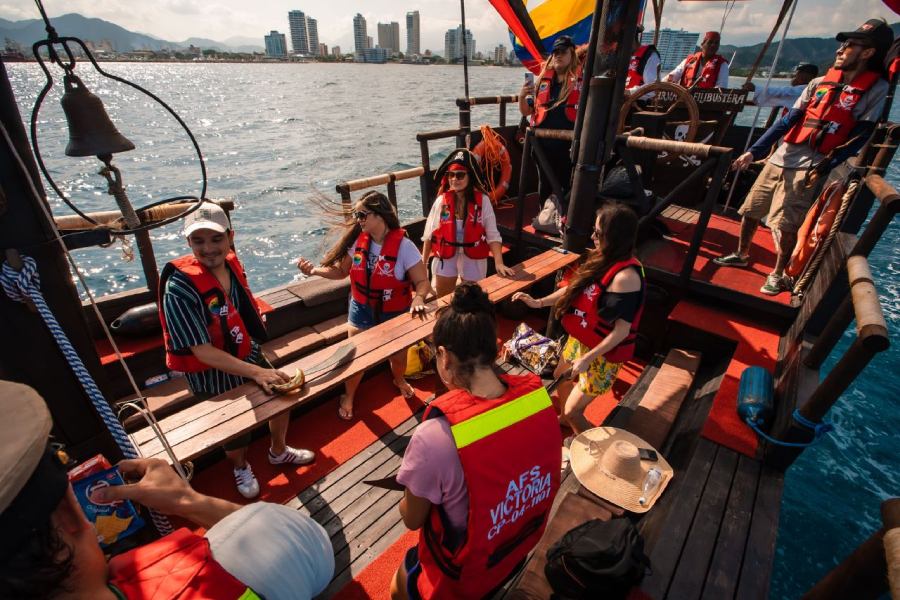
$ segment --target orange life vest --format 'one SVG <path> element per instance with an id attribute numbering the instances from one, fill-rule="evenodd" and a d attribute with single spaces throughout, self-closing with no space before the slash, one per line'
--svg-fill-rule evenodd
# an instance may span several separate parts
<path id="1" fill-rule="evenodd" d="M 494 399 L 477 398 L 462 390 L 452 391 L 435 400 L 426 410 L 424 420 L 442 415 L 449 421 L 466 481 L 469 507 L 465 538 L 462 545 L 450 551 L 444 543 L 446 533 L 439 507 L 432 505 L 425 525 L 419 534 L 418 553 L 421 569 L 416 584 L 422 598 L 431 600 L 485 597 L 506 579 L 539 541 L 545 528 L 552 503 L 559 486 L 561 438 L 556 414 L 549 396 L 536 375 L 500 376 L 509 388 L 502 397 Z M 491 419 L 480 418 L 491 410 Z"/>
<path id="2" fill-rule="evenodd" d="M 199 295 L 206 310 L 204 314 L 211 345 L 242 360 L 251 354 L 251 339 L 265 340 L 266 334 L 259 307 L 248 285 L 244 269 L 234 252 L 229 251 L 225 259 L 226 265 L 234 275 L 244 296 L 239 309 L 235 308 L 218 279 L 191 254 L 166 263 L 160 278 L 159 314 L 163 332 L 167 368 L 183 372 L 199 372 L 211 368 L 195 357 L 189 348 L 173 350 L 171 337 L 166 325 L 162 299 L 169 277 L 177 270 L 187 277 Z"/>
<path id="3" fill-rule="evenodd" d="M 537 127 L 543 122 L 550 108 L 558 98 L 551 102 L 551 90 L 552 84 L 556 77 L 555 72 L 551 69 L 547 69 L 539 82 L 536 94 L 534 112 L 532 116 L 532 126 Z M 571 84 L 570 90 L 565 103 L 565 117 L 574 124 L 576 120 L 578 107 L 582 86 L 582 70 L 580 66 L 576 74 L 570 78 Z"/>
<path id="4" fill-rule="evenodd" d="M 627 268 L 636 267 L 641 277 L 641 293 L 645 292 L 644 280 L 641 263 L 634 257 L 612 265 L 598 282 L 591 283 L 574 299 L 561 320 L 562 325 L 569 335 L 590 348 L 597 346 L 614 329 L 614 322 L 608 322 L 598 315 L 599 301 L 617 273 Z M 615 347 L 604 354 L 604 358 L 610 363 L 620 363 L 629 360 L 634 354 L 636 337 L 644 306 L 643 300 L 636 314 L 627 336 Z"/>
<path id="5" fill-rule="evenodd" d="M 350 271 L 351 295 L 356 302 L 370 306 L 375 310 L 376 314 L 404 311 L 410 307 L 412 299 L 412 284 L 408 279 L 401 281 L 396 278 L 395 270 L 401 244 L 406 234 L 404 229 L 399 228 L 387 231 L 380 254 L 376 259 L 371 271 L 368 266 L 369 251 L 371 236 L 363 231 L 356 240 Z"/>
<path id="6" fill-rule="evenodd" d="M 642 45 L 635 51 L 630 60 L 626 78 L 626 89 L 630 89 L 644 85 L 645 81 L 643 75 L 646 64 L 653 52 L 657 52 L 655 46 L 651 45 Z"/>
<path id="7" fill-rule="evenodd" d="M 207 540 L 182 527 L 166 537 L 112 558 L 109 563 L 110 583 L 128 599 L 181 600 L 200 599 L 244 600 L 260 600 L 259 596 L 223 568 L 213 557 Z"/>
<path id="8" fill-rule="evenodd" d="M 685 62 L 685 66 L 681 78 L 680 85 L 687 88 L 695 87 L 699 89 L 706 89 L 716 87 L 719 73 L 722 65 L 728 62 L 721 55 L 715 55 L 709 60 L 705 62 L 701 70 L 699 67 L 702 56 L 702 52 L 696 52 L 688 57 Z M 699 80 L 694 86 L 694 84 L 699 76 Z"/>
<path id="9" fill-rule="evenodd" d="M 847 188 L 843 181 L 836 180 L 829 183 L 821 193 L 819 197 L 808 212 L 797 234 L 797 241 L 789 263 L 785 269 L 785 274 L 795 278 L 801 275 L 811 261 L 817 250 L 827 237 L 835 221 Z"/>
<path id="10" fill-rule="evenodd" d="M 852 113 L 854 108 L 863 96 L 881 77 L 876 71 L 865 71 L 857 75 L 849 85 L 842 84 L 842 71 L 831 68 L 816 87 L 812 98 L 806 108 L 802 119 L 793 126 L 784 137 L 785 142 L 796 144 L 807 144 L 816 151 L 822 154 L 828 154 L 834 149 L 847 141 L 856 121 Z"/>
<path id="11" fill-rule="evenodd" d="M 487 258 L 490 254 L 490 249 L 486 237 L 486 232 L 483 222 L 483 194 L 477 190 L 474 191 L 474 202 L 468 203 L 467 212 L 464 223 L 462 243 L 456 240 L 456 194 L 451 189 L 442 194 L 439 200 L 441 203 L 438 226 L 432 234 L 431 239 L 432 243 L 431 255 L 444 259 L 452 258 L 457 253 L 457 248 L 462 247 L 465 255 L 469 258 L 477 260 Z"/>

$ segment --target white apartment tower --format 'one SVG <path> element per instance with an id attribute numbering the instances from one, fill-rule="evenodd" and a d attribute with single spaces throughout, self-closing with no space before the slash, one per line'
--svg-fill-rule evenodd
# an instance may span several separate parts
<path id="1" fill-rule="evenodd" d="M 666 72 L 672 70 L 685 58 L 694 52 L 699 38 L 699 33 L 689 32 L 682 30 L 660 29 L 657 45 L 661 61 L 661 71 Z M 645 31 L 641 38 L 641 44 L 652 44 L 654 31 Z"/>
<path id="2" fill-rule="evenodd" d="M 412 11 L 406 13 L 407 41 L 406 54 L 408 56 L 421 54 L 420 35 L 420 18 L 419 11 Z"/>
<path id="3" fill-rule="evenodd" d="M 310 54 L 317 55 L 319 54 L 319 42 L 317 26 L 317 20 L 308 16 L 306 19 L 307 26 L 308 44 Z"/>

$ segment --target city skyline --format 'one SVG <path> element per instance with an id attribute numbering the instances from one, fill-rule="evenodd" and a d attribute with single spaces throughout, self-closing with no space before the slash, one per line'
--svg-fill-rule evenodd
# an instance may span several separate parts
<path id="1" fill-rule="evenodd" d="M 49 17 L 76 12 L 88 17 L 104 19 L 131 30 L 172 41 L 198 37 L 225 42 L 232 38 L 253 39 L 259 46 L 267 31 L 284 29 L 284 15 L 290 10 L 303 10 L 303 5 L 295 0 L 274 0 L 261 4 L 251 4 L 241 0 L 213 0 L 203 3 L 172 2 L 160 3 L 97 3 L 93 0 L 44 0 Z M 459 4 L 426 0 L 405 4 L 384 0 L 371 0 L 365 3 L 335 0 L 325 5 L 307 6 L 317 14 L 319 39 L 331 45 L 352 46 L 352 16 L 359 11 L 370 23 L 397 21 L 402 24 L 408 11 L 420 11 L 421 50 L 441 51 L 445 32 L 459 25 Z M 804 18 L 794 20 L 789 37 L 826 37 L 838 31 L 855 29 L 864 19 L 881 16 L 892 22 L 899 19 L 879 0 L 802 0 L 798 13 Z M 752 3 L 738 3 L 728 18 L 723 35 L 723 44 L 744 45 L 764 41 L 781 5 L 781 0 L 757 0 Z M 662 27 L 700 32 L 719 29 L 723 8 L 717 3 L 673 3 L 666 6 Z M 485 49 L 510 42 L 506 26 L 487 2 L 467 2 L 466 7 L 466 26 Z M 0 0 L 0 18 L 11 20 L 35 19 L 40 16 L 32 5 L 15 0 Z M 646 27 L 653 28 L 652 11 L 647 11 Z M 538 0 L 529 3 L 529 9 L 540 4 Z"/>

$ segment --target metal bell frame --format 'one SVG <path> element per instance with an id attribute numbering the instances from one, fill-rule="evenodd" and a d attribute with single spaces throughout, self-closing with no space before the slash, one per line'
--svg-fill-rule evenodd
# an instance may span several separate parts
<path id="1" fill-rule="evenodd" d="M 76 59 L 69 44 L 75 44 L 79 46 L 96 71 L 105 77 L 131 87 L 152 99 L 166 110 L 180 125 L 192 143 L 199 161 L 201 173 L 201 188 L 199 196 L 185 195 L 172 197 L 157 201 L 135 210 L 138 216 L 144 211 L 165 204 L 184 201 L 193 201 L 189 207 L 177 215 L 152 223 L 130 228 L 118 228 L 114 230 L 115 235 L 133 234 L 163 226 L 181 219 L 198 208 L 205 201 L 208 181 L 204 157 L 195 137 L 183 119 L 166 103 L 153 93 L 137 84 L 103 70 L 81 39 L 74 37 L 61 37 L 57 35 L 43 11 L 43 7 L 39 5 L 49 37 L 33 44 L 32 51 L 47 80 L 39 94 L 31 113 L 30 126 L 31 141 L 36 161 L 45 179 L 60 198 L 78 215 L 99 228 L 108 228 L 108 225 L 102 225 L 78 208 L 62 191 L 51 176 L 43 161 L 38 142 L 37 125 L 40 108 L 46 96 L 52 88 L 54 81 L 51 73 L 39 50 L 46 47 L 49 60 L 61 68 L 68 75 L 75 76 Z M 56 49 L 55 45 L 60 45 L 65 52 L 67 60 L 63 61 Z"/>

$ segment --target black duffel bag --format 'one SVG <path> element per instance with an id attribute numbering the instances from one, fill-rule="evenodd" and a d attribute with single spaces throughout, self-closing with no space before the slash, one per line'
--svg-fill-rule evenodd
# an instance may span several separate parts
<path id="1" fill-rule="evenodd" d="M 617 518 L 609 521 L 591 520 L 569 531 L 547 551 L 546 577 L 554 591 L 553 599 L 563 600 L 596 599 L 612 600 L 616 598 L 625 598 L 631 588 L 639 583 L 649 570 L 650 563 L 643 550 L 643 540 L 629 519 Z"/>

